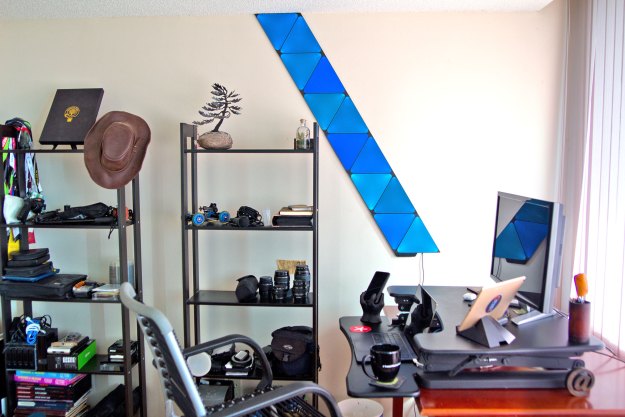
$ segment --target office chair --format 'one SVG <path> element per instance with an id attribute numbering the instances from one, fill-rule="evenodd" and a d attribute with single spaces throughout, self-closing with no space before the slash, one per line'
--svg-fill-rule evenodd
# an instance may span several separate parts
<path id="1" fill-rule="evenodd" d="M 230 335 L 183 350 L 182 351 L 169 321 L 162 312 L 135 299 L 136 294 L 134 288 L 129 283 L 122 283 L 120 291 L 121 303 L 137 315 L 137 320 L 145 336 L 148 345 L 154 357 L 153 363 L 157 370 L 166 401 L 165 405 L 167 417 L 178 417 L 174 409 L 174 402 L 186 417 L 235 417 L 244 415 L 278 417 L 283 415 L 296 416 L 321 416 L 322 414 L 301 398 L 305 394 L 313 394 L 323 399 L 327 406 L 331 417 L 342 417 L 336 402 L 328 391 L 314 383 L 306 381 L 295 382 L 283 387 L 275 388 L 271 386 L 273 377 L 269 361 L 259 345 L 250 338 L 240 335 Z M 212 350 L 233 343 L 243 343 L 251 347 L 262 364 L 263 375 L 254 393 L 214 406 L 205 407 L 202 401 L 193 377 L 186 362 L 188 357 Z"/>

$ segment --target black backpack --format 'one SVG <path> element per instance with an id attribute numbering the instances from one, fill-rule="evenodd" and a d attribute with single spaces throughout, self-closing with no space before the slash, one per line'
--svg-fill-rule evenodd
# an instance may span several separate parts
<path id="1" fill-rule="evenodd" d="M 273 371 L 279 376 L 299 377 L 312 375 L 315 351 L 319 355 L 319 350 L 315 347 L 312 327 L 305 326 L 288 326 L 275 330 L 272 334 L 272 340 L 271 344 L 273 360 Z M 317 362 L 320 370 L 321 366 L 318 355 L 317 355 Z"/>

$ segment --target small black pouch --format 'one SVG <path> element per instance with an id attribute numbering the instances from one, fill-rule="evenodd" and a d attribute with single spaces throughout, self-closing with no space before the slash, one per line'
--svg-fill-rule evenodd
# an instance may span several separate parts
<path id="1" fill-rule="evenodd" d="M 8 260 L 7 263 L 7 267 L 25 267 L 41 265 L 42 264 L 50 259 L 50 254 L 46 254 L 38 258 L 29 260 Z"/>
<path id="2" fill-rule="evenodd" d="M 60 212 L 59 215 L 62 220 L 82 220 L 109 217 L 113 218 L 111 214 L 112 208 L 104 203 L 99 202 L 90 205 L 74 207 L 69 206 L 65 206 L 64 211 Z"/>
<path id="3" fill-rule="evenodd" d="M 312 375 L 315 350 L 312 328 L 307 326 L 288 326 L 275 330 L 272 334 L 272 339 L 271 346 L 273 358 L 273 371 L 279 376 L 299 377 Z"/>
<path id="4" fill-rule="evenodd" d="M 83 223 L 88 224 L 93 223 L 108 224 L 112 224 L 116 221 L 115 208 L 100 202 L 88 205 L 73 207 L 66 205 L 62 211 L 57 209 L 53 211 L 43 212 L 39 214 L 35 217 L 35 223 L 51 224 L 66 223 Z"/>
<path id="5" fill-rule="evenodd" d="M 23 277 L 34 277 L 53 270 L 53 266 L 52 262 L 46 262 L 42 264 L 34 266 L 10 267 L 6 267 L 4 274 L 8 276 Z"/>
<path id="6" fill-rule="evenodd" d="M 256 300 L 256 295 L 258 288 L 258 281 L 256 277 L 252 275 L 248 275 L 237 279 L 238 283 L 235 292 L 236 297 L 239 302 L 248 302 Z"/>

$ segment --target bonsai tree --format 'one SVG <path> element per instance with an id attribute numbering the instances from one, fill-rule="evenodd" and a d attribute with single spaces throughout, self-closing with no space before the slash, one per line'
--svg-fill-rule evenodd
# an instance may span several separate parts
<path id="1" fill-rule="evenodd" d="M 197 125 L 203 125 L 211 123 L 217 119 L 219 120 L 211 132 L 218 132 L 224 120 L 230 117 L 232 114 L 239 115 L 241 111 L 241 107 L 237 105 L 242 99 L 234 90 L 230 92 L 223 86 L 215 82 L 212 86 L 213 90 L 211 93 L 213 96 L 213 102 L 208 102 L 197 112 L 206 119 L 192 122 Z"/>

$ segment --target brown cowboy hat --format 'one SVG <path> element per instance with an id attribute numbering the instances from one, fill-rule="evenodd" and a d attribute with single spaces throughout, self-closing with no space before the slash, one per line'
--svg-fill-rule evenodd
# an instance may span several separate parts
<path id="1" fill-rule="evenodd" d="M 84 141 L 84 159 L 86 167 L 93 181 L 104 188 L 116 189 L 126 185 L 136 176 L 142 165 L 150 139 L 150 128 L 143 119 L 135 115 L 121 111 L 112 111 L 104 115 L 95 123 L 87 134 Z"/>

